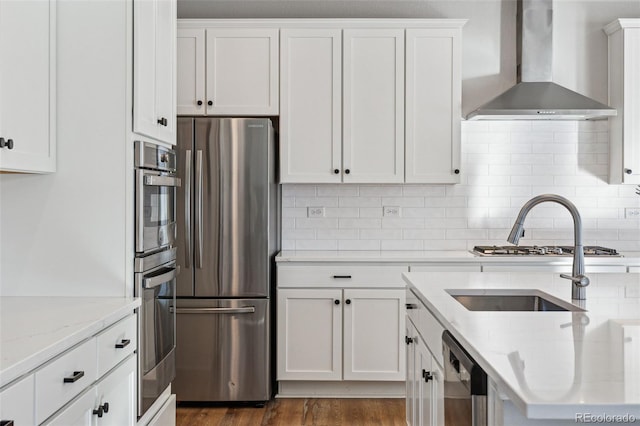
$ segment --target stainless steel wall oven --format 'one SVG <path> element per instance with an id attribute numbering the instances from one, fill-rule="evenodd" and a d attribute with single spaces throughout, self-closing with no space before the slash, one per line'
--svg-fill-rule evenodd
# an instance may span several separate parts
<path id="1" fill-rule="evenodd" d="M 136 140 L 135 147 L 136 182 L 135 201 L 136 210 L 135 215 L 136 230 L 135 245 L 136 255 L 134 267 L 134 296 L 142 298 L 142 303 L 138 310 L 138 417 L 142 416 L 175 377 L 176 313 L 176 277 L 180 269 L 176 264 L 176 191 L 180 184 L 180 179 L 175 176 L 176 153 L 169 149 Z"/>

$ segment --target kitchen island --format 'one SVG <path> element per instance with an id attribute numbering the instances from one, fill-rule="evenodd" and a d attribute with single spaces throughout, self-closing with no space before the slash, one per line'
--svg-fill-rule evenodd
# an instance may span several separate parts
<path id="1" fill-rule="evenodd" d="M 441 344 L 434 331 L 447 329 L 484 370 L 489 378 L 488 408 L 490 424 L 503 425 L 575 424 L 581 421 L 587 423 L 597 419 L 599 424 L 619 424 L 626 418 L 640 423 L 640 273 L 588 273 L 591 283 L 587 288 L 587 298 L 581 306 L 587 311 L 561 312 L 518 312 L 470 311 L 450 295 L 447 290 L 481 293 L 486 289 L 539 290 L 566 302 L 571 303 L 571 286 L 569 281 L 549 272 L 431 272 L 402 274 L 410 291 L 406 302 L 414 295 L 418 305 L 425 308 L 415 320 L 418 332 L 425 335 L 425 342 L 434 359 L 442 363 Z"/>

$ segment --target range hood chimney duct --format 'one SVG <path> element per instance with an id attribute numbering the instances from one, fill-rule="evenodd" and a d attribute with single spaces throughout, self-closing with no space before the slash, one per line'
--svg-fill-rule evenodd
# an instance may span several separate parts
<path id="1" fill-rule="evenodd" d="M 519 119 L 572 120 L 604 119 L 617 115 L 616 110 L 557 84 L 552 81 L 553 73 L 553 0 L 517 0 L 517 84 L 513 87 L 469 114 L 466 120 L 515 120 Z"/>

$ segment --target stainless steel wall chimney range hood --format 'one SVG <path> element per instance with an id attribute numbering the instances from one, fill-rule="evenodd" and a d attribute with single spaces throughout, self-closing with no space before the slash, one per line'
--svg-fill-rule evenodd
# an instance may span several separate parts
<path id="1" fill-rule="evenodd" d="M 552 82 L 552 69 L 553 19 L 552 0 L 518 0 L 517 25 L 517 57 L 518 61 L 517 76 L 518 84 L 469 114 L 466 120 L 515 120 L 519 119 L 564 120 L 595 120 L 617 115 L 616 110 L 612 108 Z"/>

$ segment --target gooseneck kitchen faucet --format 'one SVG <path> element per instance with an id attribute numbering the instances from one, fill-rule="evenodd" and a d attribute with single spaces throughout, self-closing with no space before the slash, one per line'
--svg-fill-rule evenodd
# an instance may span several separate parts
<path id="1" fill-rule="evenodd" d="M 561 196 L 553 194 L 545 194 L 534 197 L 524 204 L 519 213 L 511 231 L 507 239 L 508 242 L 517 245 L 524 232 L 524 221 L 530 210 L 535 206 L 544 202 L 553 202 L 564 206 L 570 213 L 573 219 L 574 227 L 574 243 L 572 275 L 560 274 L 561 277 L 571 280 L 572 284 L 572 299 L 577 300 L 586 300 L 586 287 L 590 282 L 588 278 L 584 275 L 585 271 L 584 260 L 584 251 L 582 239 L 582 224 L 581 217 L 575 205 L 567 199 Z"/>

